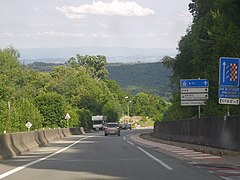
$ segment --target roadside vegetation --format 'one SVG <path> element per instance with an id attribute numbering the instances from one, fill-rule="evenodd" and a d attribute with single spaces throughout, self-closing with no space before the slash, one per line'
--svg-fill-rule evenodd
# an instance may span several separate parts
<path id="1" fill-rule="evenodd" d="M 219 57 L 235 57 L 240 58 L 240 0 L 215 0 L 211 1 L 207 0 L 193 0 L 189 5 L 189 9 L 193 16 L 193 21 L 191 26 L 187 30 L 186 35 L 181 38 L 178 47 L 179 52 L 175 58 L 165 57 L 164 62 L 165 66 L 170 68 L 173 70 L 173 74 L 171 78 L 171 83 L 174 89 L 172 104 L 164 119 L 167 120 L 171 120 L 191 118 L 197 117 L 198 111 L 197 107 L 180 107 L 180 96 L 179 83 L 180 79 L 208 79 L 210 84 L 209 91 L 209 99 L 206 104 L 206 106 L 202 106 L 202 116 L 219 116 L 227 114 L 227 105 L 218 105 L 219 65 Z M 240 110 L 239 106 L 231 106 L 230 111 L 231 115 L 240 114 Z"/>
<path id="2" fill-rule="evenodd" d="M 169 107 L 169 103 L 163 98 L 157 95 L 152 95 L 144 92 L 133 95 L 124 92 L 116 82 L 108 79 L 108 72 L 106 68 L 107 61 L 105 56 L 84 56 L 78 55 L 69 59 L 65 65 L 56 66 L 52 70 L 45 72 L 35 71 L 19 62 L 20 54 L 14 47 L 11 47 L 0 50 L 0 63 L 1 67 L 0 72 L 0 134 L 4 131 L 9 132 L 13 132 L 26 131 L 25 123 L 29 120 L 32 124 L 31 130 L 46 128 L 50 128 L 67 127 L 67 123 L 64 116 L 69 113 L 71 117 L 69 121 L 69 127 L 75 127 L 82 126 L 85 128 L 91 128 L 91 115 L 106 115 L 109 121 L 118 121 L 120 117 L 127 113 L 129 107 L 129 116 L 137 115 L 145 118 L 147 117 L 153 121 L 161 121 L 163 117 L 163 112 Z"/>

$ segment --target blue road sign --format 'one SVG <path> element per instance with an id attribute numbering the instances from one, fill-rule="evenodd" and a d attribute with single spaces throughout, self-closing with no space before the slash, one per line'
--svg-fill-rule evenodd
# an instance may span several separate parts
<path id="1" fill-rule="evenodd" d="M 238 58 L 230 58 L 222 57 L 220 58 L 219 67 L 219 85 L 222 86 L 233 86 L 238 87 L 239 85 L 239 63 L 240 59 Z"/>
<path id="2" fill-rule="evenodd" d="M 202 87 L 208 87 L 209 85 L 209 81 L 206 79 L 181 79 L 180 82 L 180 87 L 183 88 L 187 88 Z"/>
<path id="3" fill-rule="evenodd" d="M 219 98 L 239 98 L 239 88 L 237 87 L 219 87 L 219 95 L 218 93 Z"/>

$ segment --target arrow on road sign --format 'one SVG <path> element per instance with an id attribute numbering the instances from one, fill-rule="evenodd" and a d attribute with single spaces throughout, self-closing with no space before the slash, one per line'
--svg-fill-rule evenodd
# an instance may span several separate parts
<path id="1" fill-rule="evenodd" d="M 219 85 L 222 86 L 230 86 L 228 87 L 237 86 L 238 88 L 239 84 L 239 67 L 240 59 L 238 58 L 233 58 L 221 57 L 219 63 Z"/>
<path id="2" fill-rule="evenodd" d="M 223 82 L 225 82 L 225 74 L 226 68 L 225 70 L 226 62 L 224 60 L 223 65 Z"/>

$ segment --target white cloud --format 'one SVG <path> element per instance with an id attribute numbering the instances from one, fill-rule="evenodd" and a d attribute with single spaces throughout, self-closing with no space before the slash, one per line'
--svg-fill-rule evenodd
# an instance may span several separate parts
<path id="1" fill-rule="evenodd" d="M 101 28 L 105 29 L 109 28 L 109 25 L 108 25 L 104 23 L 98 23 L 98 24 Z"/>
<path id="2" fill-rule="evenodd" d="M 13 34 L 9 33 L 0 33 L 0 38 L 12 38 L 13 36 Z"/>
<path id="3" fill-rule="evenodd" d="M 36 12 L 40 12 L 40 8 L 36 7 L 33 7 L 33 10 Z"/>
<path id="4" fill-rule="evenodd" d="M 49 27 L 54 25 L 48 23 L 44 23 L 34 22 L 36 23 L 31 23 L 30 26 L 37 27 Z"/>
<path id="5" fill-rule="evenodd" d="M 21 33 L 17 35 L 20 35 L 18 36 L 25 37 L 31 37 L 31 34 L 27 33 Z"/>
<path id="6" fill-rule="evenodd" d="M 65 14 L 68 18 L 72 19 L 76 19 L 83 18 L 88 14 L 104 15 L 111 16 L 116 16 L 114 15 L 121 16 L 145 16 L 154 14 L 156 13 L 152 10 L 148 8 L 144 8 L 139 5 L 135 2 L 134 1 L 128 2 L 122 2 L 118 0 L 114 0 L 111 2 L 104 2 L 100 1 L 94 2 L 91 4 L 86 4 L 79 6 L 68 6 L 56 7 L 56 11 L 57 10 Z"/>
<path id="7" fill-rule="evenodd" d="M 38 32 L 37 35 L 39 36 L 54 37 L 80 37 L 84 36 L 84 34 L 78 33 L 73 33 L 59 32 L 52 31 L 49 31 L 45 32 Z"/>

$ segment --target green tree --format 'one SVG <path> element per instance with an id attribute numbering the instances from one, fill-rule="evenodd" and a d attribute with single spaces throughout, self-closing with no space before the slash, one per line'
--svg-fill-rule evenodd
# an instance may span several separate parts
<path id="1" fill-rule="evenodd" d="M 164 113 L 167 111 L 170 105 L 170 104 L 165 101 L 167 100 L 165 100 L 159 96 L 146 93 L 138 93 L 133 99 L 131 105 L 131 113 L 135 114 L 133 115 L 138 115 L 144 117 L 148 117 L 155 121 L 161 121 L 163 118 Z"/>
<path id="2" fill-rule="evenodd" d="M 41 92 L 36 99 L 36 101 L 38 108 L 44 119 L 42 126 L 45 127 L 51 127 L 49 128 L 58 127 L 66 127 L 66 123 L 64 119 L 66 110 L 66 104 L 65 100 L 63 96 L 54 92 Z"/>
<path id="3" fill-rule="evenodd" d="M 121 109 L 120 103 L 119 105 L 117 102 L 113 101 L 109 101 L 104 105 L 103 109 L 103 113 L 106 117 L 107 116 L 108 121 L 111 122 L 118 122 L 120 118 L 121 114 L 120 115 L 121 111 L 120 109 Z"/>
<path id="4" fill-rule="evenodd" d="M 183 37 L 181 39 L 178 46 L 179 53 L 178 53 L 172 66 L 173 70 L 172 83 L 179 87 L 179 79 L 191 79 L 204 78 L 208 79 L 210 83 L 209 92 L 209 99 L 204 107 L 202 107 L 202 116 L 215 116 L 224 115 L 226 112 L 226 106 L 220 105 L 218 103 L 218 85 L 219 57 L 239 57 L 240 39 L 239 32 L 240 34 L 240 25 L 239 21 L 240 17 L 239 13 L 240 5 L 239 1 L 235 0 L 215 0 L 211 1 L 205 0 L 193 0 L 189 5 L 189 9 L 194 18 L 191 27 L 187 30 L 187 34 Z M 196 108 L 188 107 L 180 107 L 180 91 L 177 89 L 174 93 L 172 102 L 173 106 L 169 110 L 167 119 L 181 119 L 194 117 L 197 113 Z M 240 113 L 239 107 L 232 107 L 232 112 L 236 114 Z"/>
<path id="5" fill-rule="evenodd" d="M 91 113 L 88 109 L 80 109 L 79 111 L 79 115 L 80 125 L 86 129 L 92 129 L 91 118 L 92 114 Z"/>
<path id="6" fill-rule="evenodd" d="M 14 123 L 13 123 L 11 128 L 13 132 L 20 131 L 26 131 L 27 129 L 25 126 L 26 122 L 28 121 L 32 123 L 32 125 L 31 129 L 38 129 L 42 127 L 43 119 L 42 115 L 40 113 L 34 103 L 33 100 L 30 100 L 25 98 L 21 98 L 17 100 L 16 100 L 12 107 L 11 113 L 11 118 L 13 119 Z"/>
<path id="7" fill-rule="evenodd" d="M 95 79 L 99 80 L 99 79 L 103 80 L 107 79 L 108 75 L 108 72 L 105 66 L 107 65 L 107 61 L 105 56 L 101 55 L 93 56 L 85 55 L 87 56 L 82 56 L 78 54 L 77 54 L 76 58 L 70 58 L 68 62 L 69 64 L 76 67 L 78 65 L 86 68 L 89 74 Z"/>

